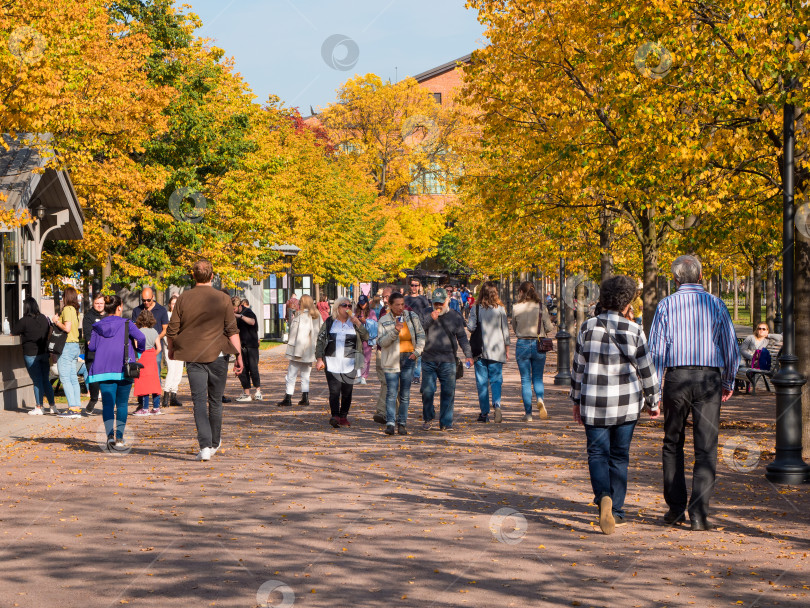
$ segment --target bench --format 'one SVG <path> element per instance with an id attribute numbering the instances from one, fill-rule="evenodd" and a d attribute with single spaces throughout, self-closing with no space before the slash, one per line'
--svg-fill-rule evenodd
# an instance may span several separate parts
<path id="1" fill-rule="evenodd" d="M 781 355 L 781 344 L 770 342 L 767 349 L 771 355 L 771 367 L 767 370 L 755 369 L 750 367 L 751 361 L 745 358 L 745 364 L 740 366 L 735 379 L 739 382 L 746 383 L 750 383 L 752 388 L 752 393 L 755 393 L 757 384 L 761 377 L 764 382 L 767 391 L 773 392 L 772 386 L 770 380 L 779 371 L 779 358 Z"/>

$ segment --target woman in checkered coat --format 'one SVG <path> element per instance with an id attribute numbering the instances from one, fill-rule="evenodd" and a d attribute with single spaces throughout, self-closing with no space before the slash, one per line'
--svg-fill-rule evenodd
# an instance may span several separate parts
<path id="1" fill-rule="evenodd" d="M 599 506 L 599 524 L 604 534 L 612 534 L 615 525 L 625 523 L 625 514 L 623 508 L 626 492 L 630 445 L 634 429 L 643 408 L 649 405 L 651 418 L 659 417 L 659 385 L 642 328 L 637 324 L 624 318 L 636 293 L 636 283 L 628 277 L 620 275 L 602 282 L 600 300 L 603 312 L 584 323 L 577 338 L 570 396 L 574 403 L 573 410 L 574 420 L 585 426 L 590 477 L 595 497 L 594 502 Z"/>

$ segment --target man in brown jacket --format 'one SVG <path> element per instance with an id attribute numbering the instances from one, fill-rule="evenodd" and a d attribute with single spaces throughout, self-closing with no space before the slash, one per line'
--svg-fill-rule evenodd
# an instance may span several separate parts
<path id="1" fill-rule="evenodd" d="M 200 449 L 199 460 L 208 461 L 221 445 L 222 399 L 227 377 L 227 354 L 237 355 L 234 371 L 238 376 L 243 367 L 240 339 L 230 298 L 212 287 L 213 269 L 209 260 L 199 260 L 193 265 L 192 274 L 196 284 L 193 289 L 183 292 L 177 300 L 166 334 L 168 340 L 169 358 L 186 362 Z"/>

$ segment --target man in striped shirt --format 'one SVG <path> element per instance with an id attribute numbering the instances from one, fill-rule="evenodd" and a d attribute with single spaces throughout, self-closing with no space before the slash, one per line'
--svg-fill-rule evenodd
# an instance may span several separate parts
<path id="1" fill-rule="evenodd" d="M 740 357 L 735 332 L 727 308 L 720 299 L 706 292 L 702 285 L 702 266 L 697 258 L 688 255 L 677 258 L 671 268 L 679 291 L 659 302 L 653 322 L 649 342 L 652 359 L 663 385 L 664 439 L 662 452 L 664 479 L 664 496 L 669 508 L 663 519 L 668 524 L 680 523 L 687 508 L 687 495 L 684 466 L 684 440 L 687 417 L 692 412 L 695 460 L 691 498 L 688 507 L 692 530 L 709 530 L 708 512 L 715 481 L 720 405 L 731 397 Z"/>

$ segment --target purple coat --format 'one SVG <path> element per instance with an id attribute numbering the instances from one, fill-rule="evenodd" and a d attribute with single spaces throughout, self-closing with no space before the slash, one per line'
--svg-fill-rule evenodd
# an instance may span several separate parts
<path id="1" fill-rule="evenodd" d="M 126 320 L 121 317 L 112 315 L 103 318 L 94 323 L 87 350 L 95 352 L 95 357 L 90 367 L 88 378 L 88 382 L 98 382 L 124 379 L 123 371 L 124 367 L 124 345 L 125 323 L 129 324 L 130 339 L 136 342 L 135 348 L 130 343 L 129 354 L 129 360 L 133 362 L 137 361 L 137 354 L 143 352 L 145 348 L 145 336 L 135 325 L 132 321 Z"/>

